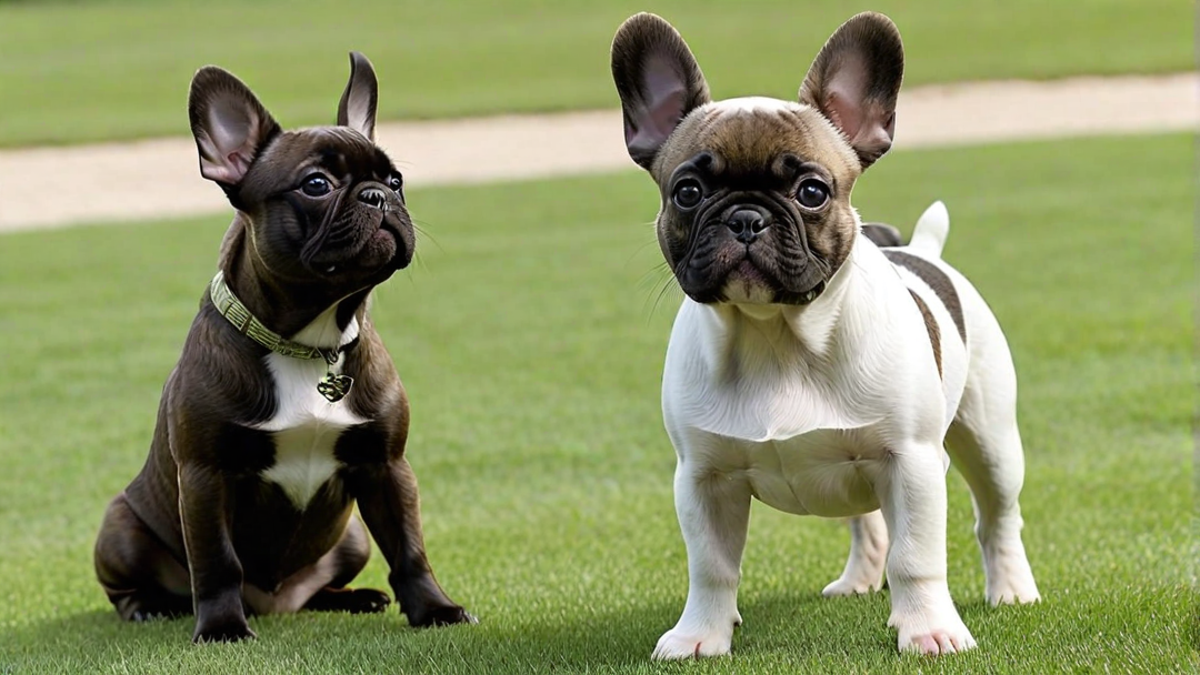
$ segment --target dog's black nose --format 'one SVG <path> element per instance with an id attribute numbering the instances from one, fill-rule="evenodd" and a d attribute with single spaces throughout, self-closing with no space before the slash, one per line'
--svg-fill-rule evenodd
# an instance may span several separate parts
<path id="1" fill-rule="evenodd" d="M 382 189 L 374 188 L 367 188 L 360 191 L 357 197 L 359 201 L 363 203 L 379 209 L 386 209 L 387 199 L 386 193 Z"/>
<path id="2" fill-rule="evenodd" d="M 748 208 L 742 208 L 732 213 L 725 222 L 727 226 L 739 242 L 749 244 L 757 238 L 766 230 L 770 223 L 766 215 L 756 209 Z"/>

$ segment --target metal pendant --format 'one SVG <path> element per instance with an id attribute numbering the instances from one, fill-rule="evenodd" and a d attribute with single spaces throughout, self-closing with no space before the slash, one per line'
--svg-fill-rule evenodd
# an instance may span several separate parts
<path id="1" fill-rule="evenodd" d="M 329 372 L 317 383 L 317 391 L 331 403 L 336 403 L 343 399 L 350 391 L 353 384 L 353 380 L 350 376 Z"/>

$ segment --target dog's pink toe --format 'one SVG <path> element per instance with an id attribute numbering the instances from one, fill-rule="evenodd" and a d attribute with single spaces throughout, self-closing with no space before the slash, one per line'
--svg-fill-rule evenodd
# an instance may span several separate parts
<path id="1" fill-rule="evenodd" d="M 975 647 L 973 639 L 957 637 L 947 632 L 941 631 L 936 631 L 928 634 L 913 636 L 908 648 L 920 654 L 934 656 L 961 652 Z"/>

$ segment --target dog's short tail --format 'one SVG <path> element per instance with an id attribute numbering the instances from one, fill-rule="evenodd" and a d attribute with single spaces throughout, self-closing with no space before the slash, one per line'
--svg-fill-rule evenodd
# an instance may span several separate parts
<path id="1" fill-rule="evenodd" d="M 928 207 L 918 220 L 908 246 L 927 255 L 940 257 L 949 233 L 949 215 L 946 207 L 942 201 L 936 201 Z"/>

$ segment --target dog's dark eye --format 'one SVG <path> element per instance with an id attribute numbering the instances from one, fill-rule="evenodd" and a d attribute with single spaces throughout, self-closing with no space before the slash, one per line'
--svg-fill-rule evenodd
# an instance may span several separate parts
<path id="1" fill-rule="evenodd" d="M 397 193 L 400 192 L 403 186 L 403 181 L 400 175 L 394 174 L 388 179 L 387 183 L 390 188 Z"/>
<path id="2" fill-rule="evenodd" d="M 829 199 L 829 189 L 821 180 L 810 178 L 801 182 L 797 192 L 796 198 L 802 207 L 810 209 L 817 209 L 824 205 Z"/>
<path id="3" fill-rule="evenodd" d="M 332 187 L 329 180 L 321 174 L 314 174 L 305 178 L 301 186 L 301 190 L 308 196 L 317 197 L 325 195 L 331 191 Z"/>
<path id="4" fill-rule="evenodd" d="M 698 182 L 694 180 L 683 180 L 675 187 L 673 195 L 673 201 L 677 207 L 684 210 L 693 208 L 701 202 L 703 194 L 700 186 Z"/>

